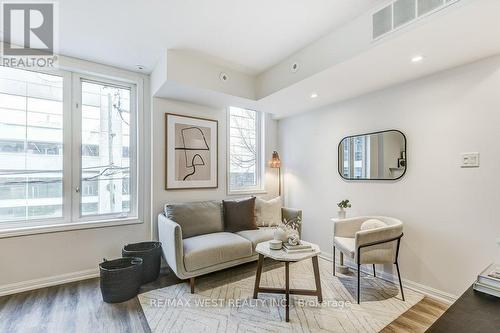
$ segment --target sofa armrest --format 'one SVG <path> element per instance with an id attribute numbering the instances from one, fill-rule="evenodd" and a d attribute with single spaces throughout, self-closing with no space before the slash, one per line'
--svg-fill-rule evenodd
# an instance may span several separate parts
<path id="1" fill-rule="evenodd" d="M 282 207 L 281 210 L 282 216 L 282 220 L 284 220 L 288 221 L 293 220 L 299 218 L 302 220 L 302 210 L 290 208 Z M 298 233 L 299 231 L 299 236 L 300 238 L 301 234 L 302 225 L 300 224 L 298 228 L 299 228 Z"/>
<path id="2" fill-rule="evenodd" d="M 159 239 L 162 244 L 163 257 L 176 276 L 182 279 L 189 278 L 185 275 L 186 271 L 184 265 L 183 242 L 181 229 L 180 225 L 166 217 L 164 213 L 158 215 L 158 229 Z"/>

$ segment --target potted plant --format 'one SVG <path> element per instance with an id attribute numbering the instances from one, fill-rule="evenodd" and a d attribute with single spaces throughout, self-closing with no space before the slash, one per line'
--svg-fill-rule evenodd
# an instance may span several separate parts
<path id="1" fill-rule="evenodd" d="M 338 203 L 337 206 L 339 207 L 338 216 L 339 219 L 345 219 L 346 217 L 346 209 L 351 207 L 350 201 L 347 199 L 345 199 Z"/>

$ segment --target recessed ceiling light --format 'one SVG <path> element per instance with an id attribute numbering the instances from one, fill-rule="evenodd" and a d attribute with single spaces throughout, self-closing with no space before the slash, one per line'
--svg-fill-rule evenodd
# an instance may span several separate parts
<path id="1" fill-rule="evenodd" d="M 423 61 L 424 60 L 424 56 L 420 55 L 415 55 L 417 56 L 412 57 L 411 61 L 413 62 L 411 63 L 419 63 Z"/>
<path id="2" fill-rule="evenodd" d="M 318 97 L 318 94 L 314 92 L 314 94 L 313 92 L 310 96 L 310 98 L 314 99 Z"/>

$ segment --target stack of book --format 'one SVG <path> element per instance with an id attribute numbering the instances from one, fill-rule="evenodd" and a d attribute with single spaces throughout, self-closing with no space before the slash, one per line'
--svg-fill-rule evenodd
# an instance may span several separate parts
<path id="1" fill-rule="evenodd" d="M 298 253 L 309 252 L 313 251 L 313 249 L 311 245 L 307 243 L 303 242 L 298 243 L 300 244 L 295 245 L 291 245 L 287 243 L 285 243 L 283 244 L 283 248 L 286 253 Z"/>
<path id="2" fill-rule="evenodd" d="M 492 264 L 487 268 L 479 275 L 477 280 L 474 284 L 473 288 L 478 291 L 492 295 L 500 298 L 500 264 Z"/>

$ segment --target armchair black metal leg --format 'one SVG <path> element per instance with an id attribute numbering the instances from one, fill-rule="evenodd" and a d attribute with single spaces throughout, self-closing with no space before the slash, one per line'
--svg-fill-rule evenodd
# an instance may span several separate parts
<path id="1" fill-rule="evenodd" d="M 359 262 L 358 261 L 357 270 L 357 304 L 360 304 L 360 277 L 361 271 Z"/>
<path id="2" fill-rule="evenodd" d="M 337 275 L 336 274 L 336 264 L 335 260 L 336 262 L 335 246 L 333 246 L 333 276 Z"/>
<path id="3" fill-rule="evenodd" d="M 397 271 L 399 282 L 402 298 L 403 301 L 405 301 L 405 299 L 403 289 L 401 277 L 399 267 L 398 262 L 395 263 L 397 270 Z"/>
<path id="4" fill-rule="evenodd" d="M 375 264 L 372 264 L 373 268 L 373 276 L 376 277 L 376 275 Z"/>

